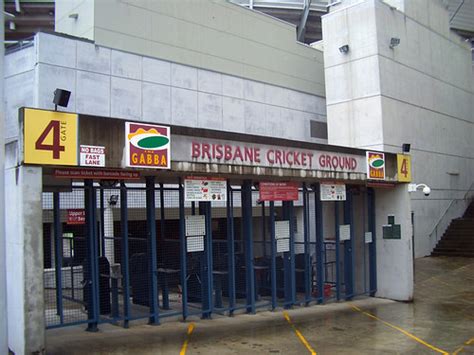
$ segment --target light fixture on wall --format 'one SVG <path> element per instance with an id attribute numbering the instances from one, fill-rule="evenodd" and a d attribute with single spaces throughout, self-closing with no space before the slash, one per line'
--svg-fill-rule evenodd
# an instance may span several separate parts
<path id="1" fill-rule="evenodd" d="M 67 17 L 77 20 L 79 15 L 78 13 L 72 13 Z"/>
<path id="2" fill-rule="evenodd" d="M 403 143 L 402 146 L 402 153 L 409 153 L 411 148 L 411 144 L 407 143 Z"/>
<path id="3" fill-rule="evenodd" d="M 346 54 L 347 52 L 348 54 L 349 49 L 349 45 L 346 44 L 340 47 L 339 48 L 340 53 Z"/>
<path id="4" fill-rule="evenodd" d="M 392 48 L 392 49 L 400 44 L 400 38 L 394 37 L 393 36 L 390 40 L 390 48 Z"/>
<path id="5" fill-rule="evenodd" d="M 54 95 L 53 102 L 55 105 L 55 110 L 57 110 L 57 106 L 66 107 L 68 106 L 69 99 L 71 94 L 71 92 L 66 90 L 57 88 L 54 92 Z"/>

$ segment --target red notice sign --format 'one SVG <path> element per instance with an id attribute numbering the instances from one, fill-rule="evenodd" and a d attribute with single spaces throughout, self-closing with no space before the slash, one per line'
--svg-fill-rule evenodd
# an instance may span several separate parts
<path id="1" fill-rule="evenodd" d="M 70 225 L 80 225 L 85 224 L 86 219 L 85 216 L 85 210 L 83 209 L 68 209 L 67 212 L 67 224 Z"/>
<path id="2" fill-rule="evenodd" d="M 262 201 L 289 201 L 298 200 L 298 190 L 299 184 L 292 182 L 261 182 L 259 185 L 259 199 Z"/>

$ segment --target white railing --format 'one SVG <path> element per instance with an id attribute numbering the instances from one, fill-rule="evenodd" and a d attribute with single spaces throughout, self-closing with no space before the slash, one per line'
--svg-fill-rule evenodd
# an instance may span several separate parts
<path id="1" fill-rule="evenodd" d="M 450 223 L 453 219 L 458 218 L 462 215 L 469 205 L 474 199 L 474 181 L 470 187 L 467 191 L 462 199 L 454 199 L 450 202 L 448 206 L 444 212 L 438 220 L 433 229 L 429 235 L 431 249 L 433 250 L 438 242 L 445 232 L 448 227 Z"/>

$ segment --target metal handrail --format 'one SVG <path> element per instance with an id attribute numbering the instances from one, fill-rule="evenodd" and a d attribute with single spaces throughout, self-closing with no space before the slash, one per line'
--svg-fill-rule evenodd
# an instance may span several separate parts
<path id="1" fill-rule="evenodd" d="M 436 232 L 439 225 L 444 218 L 455 202 L 468 200 L 468 194 L 472 191 L 473 191 L 474 184 L 474 180 L 471 184 L 470 188 L 467 190 L 463 198 L 461 199 L 452 199 L 448 206 L 445 210 L 444 212 L 438 220 L 431 232 L 430 231 L 429 235 L 430 240 L 435 230 Z M 474 197 L 469 198 L 472 200 L 473 198 Z"/>

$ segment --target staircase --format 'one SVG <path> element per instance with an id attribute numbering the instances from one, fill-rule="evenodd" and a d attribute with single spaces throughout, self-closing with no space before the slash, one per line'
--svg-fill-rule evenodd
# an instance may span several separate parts
<path id="1" fill-rule="evenodd" d="M 462 218 L 453 219 L 432 253 L 432 256 L 455 256 L 474 257 L 474 202 L 471 202 L 464 214 Z"/>

